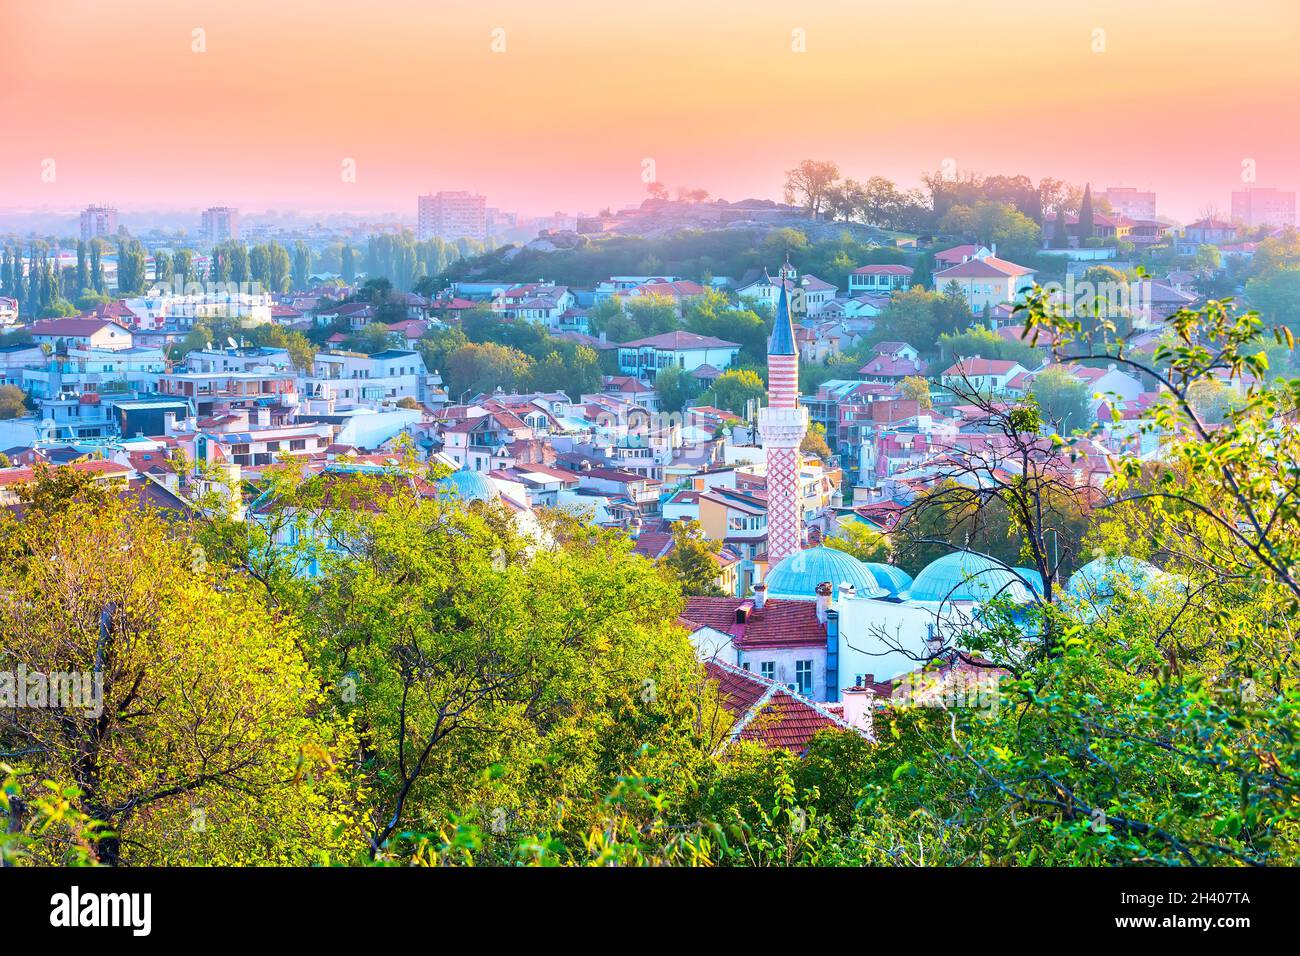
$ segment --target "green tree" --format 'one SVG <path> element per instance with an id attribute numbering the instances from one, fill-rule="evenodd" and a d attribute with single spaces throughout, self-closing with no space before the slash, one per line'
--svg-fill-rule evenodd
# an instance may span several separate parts
<path id="1" fill-rule="evenodd" d="M 1061 435 L 1069 435 L 1077 429 L 1085 429 L 1089 426 L 1092 391 L 1088 384 L 1075 378 L 1058 365 L 1052 365 L 1035 376 L 1030 394 L 1038 406 L 1045 422 Z"/>
<path id="2" fill-rule="evenodd" d="M 695 381 L 687 371 L 673 367 L 662 369 L 657 375 L 655 382 L 655 390 L 658 394 L 660 407 L 663 411 L 671 413 L 682 411 L 696 392 Z"/>
<path id="3" fill-rule="evenodd" d="M 1081 244 L 1087 240 L 1093 238 L 1095 231 L 1095 216 L 1091 191 L 1089 182 L 1085 187 L 1078 213 L 1078 232 Z"/>
<path id="4" fill-rule="evenodd" d="M 905 399 L 917 401 L 921 410 L 930 410 L 933 406 L 930 381 L 922 376 L 909 376 L 900 381 L 899 392 Z"/>
<path id="5" fill-rule="evenodd" d="M 819 218 L 832 187 L 839 178 L 838 165 L 830 161 L 803 160 L 798 166 L 786 172 L 785 191 L 785 200 L 788 204 L 797 202 L 805 207 L 811 219 Z"/>
<path id="6" fill-rule="evenodd" d="M 890 549 L 887 537 L 880 532 L 859 521 L 854 521 L 841 526 L 840 532 L 824 539 L 826 545 L 850 554 L 861 561 L 887 563 L 890 559 Z"/>
<path id="7" fill-rule="evenodd" d="M 699 398 L 698 404 L 713 406 L 744 415 L 749 401 L 760 401 L 766 394 L 766 387 L 759 373 L 750 369 L 734 369 L 723 372 Z"/>
<path id="8" fill-rule="evenodd" d="M 21 769 L 73 791 L 76 809 L 107 827 L 89 847 L 100 864 L 308 862 L 335 851 L 349 858 L 360 844 L 350 821 L 356 793 L 336 771 L 355 744 L 345 724 L 320 715 L 325 696 L 301 650 L 301 636 L 292 622 L 274 617 L 245 579 L 206 564 L 177 526 L 118 498 L 112 489 L 65 468 L 20 491 L 29 519 L 0 525 L 0 588 L 26 597 L 4 605 L 0 655 L 8 672 L 97 674 L 98 688 L 71 707 L 0 709 L 0 741 L 6 751 L 20 753 Z M 42 852 L 59 852 L 53 839 Z"/>
<path id="9" fill-rule="evenodd" d="M 528 382 L 532 365 L 531 358 L 516 349 L 491 343 L 470 343 L 456 349 L 448 357 L 446 373 L 447 386 L 451 395 L 490 393 L 499 387 L 506 391 L 515 391 Z"/>
<path id="10" fill-rule="evenodd" d="M 669 552 L 658 561 L 679 586 L 683 596 L 718 596 L 724 594 L 718 582 L 721 569 L 718 557 L 721 549 L 721 542 L 707 539 L 700 524 L 694 521 L 679 521 L 672 525 L 673 546 Z"/>
<path id="11" fill-rule="evenodd" d="M 20 417 L 27 414 L 26 395 L 21 389 L 14 385 L 6 384 L 0 386 L 0 420 Z"/>

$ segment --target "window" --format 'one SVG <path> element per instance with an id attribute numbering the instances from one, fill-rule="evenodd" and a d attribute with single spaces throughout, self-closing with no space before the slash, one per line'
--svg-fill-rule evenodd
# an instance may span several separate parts
<path id="1" fill-rule="evenodd" d="M 812 690 L 812 666 L 813 662 L 809 660 L 796 661 L 795 673 L 796 671 L 796 688 L 798 692 L 806 696 L 811 696 Z"/>
<path id="2" fill-rule="evenodd" d="M 775 661 L 765 661 L 760 663 L 760 674 L 764 679 L 771 680 L 775 679 Z"/>

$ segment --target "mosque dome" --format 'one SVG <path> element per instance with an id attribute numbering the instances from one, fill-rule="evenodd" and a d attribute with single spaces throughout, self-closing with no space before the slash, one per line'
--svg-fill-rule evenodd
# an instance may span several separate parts
<path id="1" fill-rule="evenodd" d="M 802 550 L 787 556 L 770 569 L 763 582 L 767 587 L 767 597 L 809 600 L 815 599 L 817 585 L 827 581 L 832 584 L 834 598 L 839 599 L 842 584 L 853 585 L 857 596 L 877 598 L 888 596 L 888 591 L 879 584 L 867 565 L 843 551 L 825 545 Z"/>
<path id="2" fill-rule="evenodd" d="M 862 562 L 879 586 L 885 590 L 889 596 L 895 596 L 911 587 L 913 579 L 909 574 L 896 566 L 880 562 Z"/>
<path id="3" fill-rule="evenodd" d="M 457 498 L 464 502 L 497 500 L 499 492 L 489 477 L 480 473 L 462 468 L 437 481 L 437 488 L 444 496 Z"/>
<path id="4" fill-rule="evenodd" d="M 939 558 L 929 564 L 917 575 L 910 589 L 899 596 L 907 600 L 933 602 L 988 601 L 1003 594 L 1015 603 L 1031 603 L 1036 599 L 1032 591 L 1018 576 L 1016 572 L 990 557 L 970 551 L 957 551 Z"/>
<path id="5" fill-rule="evenodd" d="M 1018 567 L 1013 570 L 1023 578 L 1028 581 L 1037 595 L 1041 597 L 1045 592 L 1045 584 L 1042 576 L 1037 569 L 1025 567 Z"/>
<path id="6" fill-rule="evenodd" d="M 1146 561 L 1126 556 L 1112 558 L 1106 557 L 1097 559 L 1082 566 L 1071 576 L 1066 591 L 1070 596 L 1084 600 L 1107 599 L 1114 597 L 1117 586 L 1151 596 L 1165 574 Z"/>

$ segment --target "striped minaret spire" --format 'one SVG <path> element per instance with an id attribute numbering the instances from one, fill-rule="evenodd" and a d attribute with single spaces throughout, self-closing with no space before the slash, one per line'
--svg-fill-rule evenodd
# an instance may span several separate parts
<path id="1" fill-rule="evenodd" d="M 783 558 L 800 550 L 802 545 L 802 520 L 799 485 L 802 441 L 807 429 L 808 413 L 798 402 L 798 358 L 785 283 L 782 279 L 774 327 L 768 343 L 768 405 L 760 409 L 758 425 L 767 461 L 768 520 L 767 543 L 768 565 L 772 567 Z"/>

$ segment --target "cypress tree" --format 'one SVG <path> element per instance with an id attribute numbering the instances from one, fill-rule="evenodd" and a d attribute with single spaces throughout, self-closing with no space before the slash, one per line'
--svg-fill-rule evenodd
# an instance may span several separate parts
<path id="1" fill-rule="evenodd" d="M 1094 213 L 1090 188 L 1090 184 L 1086 184 L 1082 200 L 1079 215 L 1079 233 L 1081 242 L 1093 237 L 1094 227 Z"/>
<path id="2" fill-rule="evenodd" d="M 76 290 L 79 295 L 81 291 L 90 288 L 90 283 L 88 271 L 87 254 L 86 244 L 84 240 L 79 240 L 77 246 L 76 286 Z"/>

